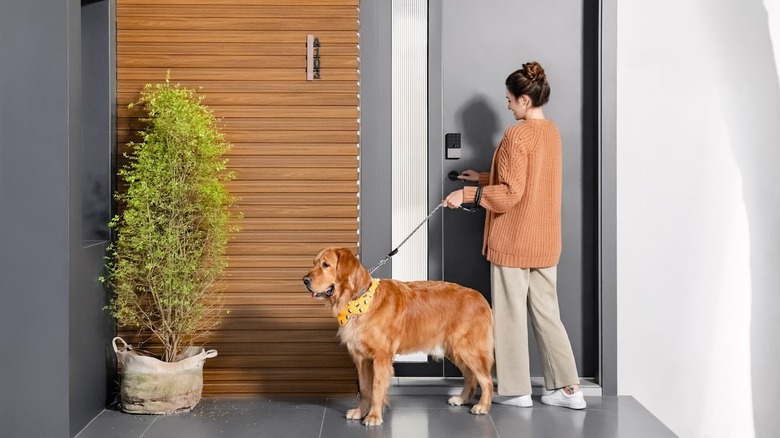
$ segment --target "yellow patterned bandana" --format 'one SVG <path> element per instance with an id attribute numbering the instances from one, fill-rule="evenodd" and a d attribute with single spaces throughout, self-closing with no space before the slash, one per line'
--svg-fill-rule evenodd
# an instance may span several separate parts
<path id="1" fill-rule="evenodd" d="M 350 319 L 359 315 L 367 313 L 369 309 L 380 280 L 378 279 L 373 279 L 372 283 L 367 292 L 366 292 L 356 299 L 349 302 L 345 309 L 341 311 L 337 318 L 340 326 L 346 326 Z"/>

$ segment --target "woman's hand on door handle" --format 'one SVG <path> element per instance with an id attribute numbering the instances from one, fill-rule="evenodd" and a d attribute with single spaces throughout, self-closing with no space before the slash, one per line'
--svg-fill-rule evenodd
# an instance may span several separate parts
<path id="1" fill-rule="evenodd" d="M 464 171 L 459 175 L 458 174 L 458 179 L 468 181 L 475 182 L 479 181 L 479 172 L 474 171 L 474 170 L 469 169 Z"/>

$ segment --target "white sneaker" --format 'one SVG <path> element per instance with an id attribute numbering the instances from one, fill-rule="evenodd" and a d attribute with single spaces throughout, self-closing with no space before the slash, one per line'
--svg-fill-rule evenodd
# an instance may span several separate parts
<path id="1" fill-rule="evenodd" d="M 494 403 L 519 407 L 532 407 L 533 403 L 532 399 L 530 395 L 518 396 L 504 396 L 494 395 L 492 402 Z"/>
<path id="2" fill-rule="evenodd" d="M 542 403 L 548 405 L 566 407 L 572 409 L 584 409 L 586 405 L 582 391 L 578 391 L 570 395 L 566 394 L 562 387 L 561 388 L 547 395 L 543 395 L 541 398 Z"/>

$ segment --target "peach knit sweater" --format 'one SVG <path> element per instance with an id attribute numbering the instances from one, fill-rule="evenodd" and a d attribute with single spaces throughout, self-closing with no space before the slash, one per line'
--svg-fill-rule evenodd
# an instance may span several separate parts
<path id="1" fill-rule="evenodd" d="M 490 172 L 481 173 L 479 183 L 483 187 L 479 204 L 487 210 L 484 236 L 483 253 L 490 262 L 501 266 L 523 268 L 537 268 L 557 266 L 561 251 L 561 200 L 562 178 L 562 150 L 559 132 L 555 124 L 547 119 L 530 119 L 507 128 L 499 146 L 495 151 Z M 464 189 L 464 202 L 474 202 L 477 188 L 467 185 Z"/>

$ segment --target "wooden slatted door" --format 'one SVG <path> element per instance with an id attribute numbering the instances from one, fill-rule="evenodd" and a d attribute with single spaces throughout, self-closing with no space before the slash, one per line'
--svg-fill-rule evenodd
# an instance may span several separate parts
<path id="1" fill-rule="evenodd" d="M 228 184 L 231 193 L 240 197 L 239 208 L 243 213 L 242 230 L 228 246 L 229 266 L 225 281 L 224 303 L 230 311 L 208 341 L 208 347 L 217 349 L 220 355 L 206 363 L 204 396 L 228 396 L 286 394 L 310 395 L 355 394 L 357 377 L 345 349 L 336 338 L 337 323 L 325 311 L 321 302 L 310 299 L 301 282 L 319 248 L 332 245 L 358 247 L 358 0 L 117 0 L 117 49 L 118 141 L 121 154 L 139 126 L 139 109 L 128 109 L 126 104 L 136 101 L 144 84 L 164 81 L 169 68 L 172 82 L 200 90 L 205 102 L 223 122 L 226 139 L 234 145 L 229 155 L 229 165 L 238 178 Z M 321 80 L 306 81 L 306 34 L 315 34 L 321 42 Z M 129 332 L 119 334 L 137 342 L 141 338 Z"/>

